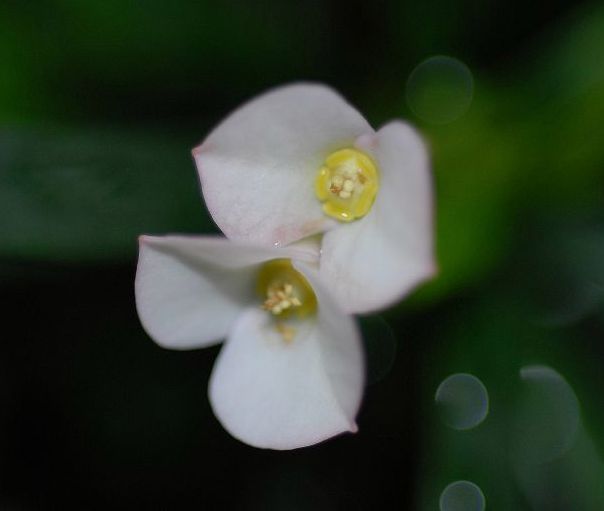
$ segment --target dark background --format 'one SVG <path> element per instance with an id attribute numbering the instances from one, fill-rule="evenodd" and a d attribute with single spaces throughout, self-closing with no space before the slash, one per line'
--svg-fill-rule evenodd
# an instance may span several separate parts
<path id="1" fill-rule="evenodd" d="M 2 1 L 0 13 L 0 509 L 292 509 L 437 509 L 440 492 L 453 480 L 468 479 L 481 487 L 489 510 L 604 510 L 603 304 L 604 287 L 604 5 L 600 2 L 444 1 L 159 1 L 92 0 Z M 336 88 L 377 127 L 392 118 L 406 118 L 420 129 L 431 146 L 437 198 L 438 277 L 396 308 L 362 321 L 368 353 L 370 381 L 358 421 L 361 431 L 295 452 L 255 450 L 231 438 L 212 415 L 206 395 L 207 380 L 218 348 L 177 353 L 159 348 L 143 333 L 134 308 L 133 284 L 138 234 L 217 232 L 203 207 L 190 151 L 222 117 L 245 100 L 269 87 L 297 80 L 322 81 Z M 489 413 L 482 424 L 465 432 L 450 428 L 433 398 L 437 387 L 450 373 L 474 373 L 489 390 Z M 444 54 L 458 59 L 452 82 L 446 68 L 432 68 L 432 80 L 412 88 L 411 73 L 426 58 Z M 534 364 L 550 367 L 558 377 L 531 387 L 518 371 Z M 473 102 L 452 119 L 443 119 L 470 96 Z M 459 89 L 455 72 L 473 83 L 473 88 Z"/>

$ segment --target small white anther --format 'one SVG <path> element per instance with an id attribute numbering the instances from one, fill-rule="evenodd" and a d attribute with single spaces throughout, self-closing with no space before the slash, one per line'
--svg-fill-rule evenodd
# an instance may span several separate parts
<path id="1" fill-rule="evenodd" d="M 346 168 L 345 166 L 344 173 L 345 177 L 350 178 L 354 178 L 356 175 L 356 169 L 348 166 Z"/>

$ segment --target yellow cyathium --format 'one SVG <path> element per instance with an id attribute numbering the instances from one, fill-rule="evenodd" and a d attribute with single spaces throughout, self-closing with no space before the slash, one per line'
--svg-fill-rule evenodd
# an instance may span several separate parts
<path id="1" fill-rule="evenodd" d="M 257 281 L 257 290 L 264 301 L 262 307 L 273 315 L 280 318 L 286 318 L 294 315 L 301 318 L 315 312 L 317 305 L 316 297 L 309 283 L 301 273 L 294 269 L 289 259 L 276 259 L 263 264 L 259 271 Z"/>
<path id="2" fill-rule="evenodd" d="M 319 170 L 315 182 L 315 192 L 319 200 L 323 202 L 323 210 L 326 214 L 343 222 L 348 222 L 364 216 L 369 212 L 379 188 L 379 179 L 377 167 L 370 157 L 357 149 L 347 148 L 332 153 L 326 158 L 325 163 Z"/>

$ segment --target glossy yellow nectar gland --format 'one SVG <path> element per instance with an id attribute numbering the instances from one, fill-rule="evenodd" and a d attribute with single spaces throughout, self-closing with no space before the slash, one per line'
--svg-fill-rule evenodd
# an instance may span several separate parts
<path id="1" fill-rule="evenodd" d="M 319 169 L 315 182 L 315 192 L 319 200 L 323 202 L 323 210 L 326 214 L 343 222 L 348 222 L 366 215 L 372 206 L 379 187 L 379 179 L 377 167 L 368 155 L 356 149 L 346 148 L 332 153 L 327 157 L 323 166 Z"/>

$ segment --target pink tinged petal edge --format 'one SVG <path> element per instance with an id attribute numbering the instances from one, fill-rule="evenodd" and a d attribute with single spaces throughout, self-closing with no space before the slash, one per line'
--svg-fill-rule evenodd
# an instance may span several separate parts
<path id="1" fill-rule="evenodd" d="M 350 313 L 367 313 L 388 307 L 403 297 L 420 283 L 434 275 L 436 271 L 433 252 L 433 195 L 427 150 L 422 140 L 415 130 L 408 125 L 399 121 L 393 121 L 381 128 L 374 137 L 364 136 L 357 139 L 357 147 L 367 152 L 377 161 L 380 171 L 380 188 L 373 207 L 366 217 L 326 233 L 323 239 L 320 264 L 320 274 L 345 310 Z"/>
<path id="2" fill-rule="evenodd" d="M 344 432 L 357 432 L 355 420 L 361 401 L 364 382 L 364 362 L 359 332 L 353 318 L 341 312 L 335 302 L 323 289 L 313 269 L 304 263 L 294 262 L 315 288 L 319 304 L 318 317 L 296 321 L 294 326 L 298 331 L 294 340 L 287 344 L 276 331 L 274 321 L 267 313 L 256 308 L 249 308 L 236 322 L 217 360 L 210 379 L 209 389 L 210 401 L 216 415 L 227 431 L 236 438 L 255 447 L 285 450 L 312 445 Z"/>
<path id="3" fill-rule="evenodd" d="M 279 249 L 272 247 L 256 247 L 241 243 L 230 242 L 224 238 L 206 237 L 167 236 L 160 237 L 141 236 L 135 287 L 136 305 L 140 320 L 147 333 L 162 347 L 176 349 L 192 349 L 212 345 L 224 338 L 235 320 L 246 306 L 256 299 L 255 292 L 256 267 L 267 260 L 285 257 L 296 257 L 315 264 L 317 257 L 308 247 Z"/>
<path id="4" fill-rule="evenodd" d="M 297 83 L 276 88 L 257 96 L 234 111 L 212 131 L 202 144 L 193 150 L 205 201 L 209 211 L 218 226 L 228 238 L 253 242 L 265 245 L 284 245 L 305 237 L 334 227 L 335 222 L 323 214 L 320 203 L 314 195 L 314 181 L 317 171 L 329 153 L 343 147 L 350 147 L 360 135 L 374 132 L 365 119 L 337 93 L 326 85 L 307 83 Z"/>

